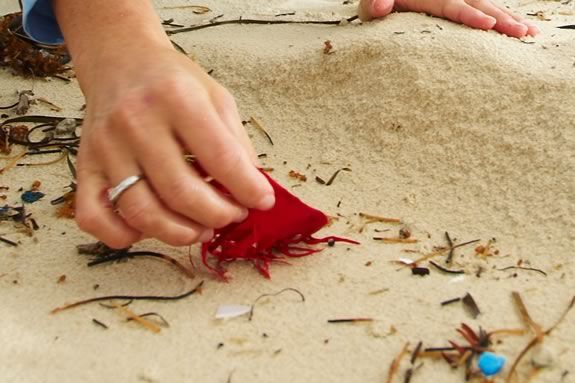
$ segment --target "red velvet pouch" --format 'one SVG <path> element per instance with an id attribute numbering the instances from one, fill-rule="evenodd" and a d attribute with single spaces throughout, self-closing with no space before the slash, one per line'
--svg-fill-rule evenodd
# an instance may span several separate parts
<path id="1" fill-rule="evenodd" d="M 225 278 L 225 271 L 223 264 L 238 260 L 249 260 L 266 278 L 270 278 L 269 263 L 285 257 L 299 257 L 312 254 L 323 250 L 312 246 L 321 243 L 346 242 L 358 245 L 357 241 L 331 236 L 316 239 L 312 235 L 328 223 L 328 218 L 324 213 L 307 205 L 283 188 L 268 175 L 262 172 L 267 178 L 275 191 L 276 203 L 272 209 L 265 211 L 250 209 L 248 217 L 242 223 L 234 223 L 220 229 L 215 230 L 215 236 L 209 241 L 202 244 L 202 260 L 205 265 L 220 276 Z M 216 259 L 215 265 L 211 266 L 207 259 L 211 256 Z"/>

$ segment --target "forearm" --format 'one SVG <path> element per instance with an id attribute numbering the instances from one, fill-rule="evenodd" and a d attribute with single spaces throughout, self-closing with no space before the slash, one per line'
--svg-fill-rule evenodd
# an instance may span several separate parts
<path id="1" fill-rule="evenodd" d="M 76 66 L 76 71 L 81 82 L 88 74 L 84 72 L 90 67 L 89 63 L 100 62 L 102 58 L 113 60 L 117 56 L 124 54 L 129 50 L 155 46 L 167 47 L 171 46 L 152 5 L 149 0 L 138 0 L 136 5 L 135 0 L 53 0 L 54 11 L 61 29 L 65 37 L 66 43 Z"/>

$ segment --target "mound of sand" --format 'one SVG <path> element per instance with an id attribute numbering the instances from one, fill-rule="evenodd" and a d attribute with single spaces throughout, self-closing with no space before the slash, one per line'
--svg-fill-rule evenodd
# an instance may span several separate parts
<path id="1" fill-rule="evenodd" d="M 203 294 L 177 303 L 137 302 L 129 307 L 136 312 L 159 311 L 172 325 L 157 336 L 124 321 L 117 313 L 94 304 L 51 317 L 49 310 L 65 302 L 101 294 L 177 294 L 192 285 L 170 268 L 152 260 L 140 260 L 88 269 L 74 247 L 90 240 L 69 221 L 54 218 L 48 198 L 29 208 L 42 226 L 33 239 L 22 236 L 19 248 L 0 247 L 0 290 L 3 324 L 0 328 L 0 375 L 3 381 L 82 381 L 225 382 L 231 374 L 233 382 L 377 382 L 385 380 L 391 361 L 406 342 L 445 347 L 448 339 L 459 339 L 455 331 L 461 322 L 490 329 L 522 327 L 509 293 L 520 290 L 534 318 L 546 328 L 560 315 L 575 291 L 572 243 L 574 239 L 575 32 L 555 28 L 574 21 L 569 4 L 532 2 L 517 8 L 521 14 L 543 10 L 550 21 L 538 21 L 543 35 L 523 42 L 491 32 L 482 32 L 418 14 L 393 14 L 379 22 L 335 26 L 289 25 L 232 25 L 175 35 L 174 39 L 235 95 L 244 118 L 254 116 L 275 140 L 272 147 L 257 129 L 247 126 L 259 152 L 268 154 L 263 165 L 274 168 L 272 175 L 299 197 L 339 219 L 325 231 L 358 239 L 362 246 L 336 246 L 316 255 L 272 267 L 272 281 L 265 280 L 247 265 L 231 266 L 232 282 L 226 285 L 212 280 L 207 273 Z M 161 16 L 188 25 L 215 15 L 262 17 L 295 10 L 293 18 L 340 19 L 354 14 L 354 4 L 342 6 L 340 1 L 236 2 L 229 1 L 209 3 L 213 13 L 198 16 L 184 9 L 160 9 L 178 2 L 157 1 Z M 466 270 L 464 277 L 443 274 L 434 270 L 423 279 L 389 261 L 404 257 L 414 259 L 445 244 L 445 230 L 460 242 L 480 238 L 482 246 L 495 237 L 490 257 L 477 256 L 473 246 L 457 249 L 454 266 Z M 24 80 L 0 71 L 0 103 L 12 98 L 14 90 L 33 87 L 36 94 L 66 108 L 59 114 L 76 117 L 83 100 L 75 84 Z M 18 200 L 18 189 L 38 178 L 49 198 L 62 194 L 70 180 L 64 163 L 46 168 L 16 169 L 0 177 L 0 185 L 10 185 L 9 204 Z M 554 365 L 538 374 L 538 382 L 559 382 L 575 360 L 573 315 L 544 342 L 554 355 Z M 297 288 L 307 297 L 304 304 L 288 294 L 262 301 L 252 321 L 244 317 L 219 323 L 213 319 L 216 308 L 223 303 L 251 304 L 258 295 L 287 287 Z M 413 381 L 463 382 L 463 371 L 453 371 L 442 361 L 427 360 Z M 483 313 L 475 320 L 458 305 L 441 307 L 439 302 L 471 292 Z M 394 245 L 371 239 L 375 236 L 396 237 L 399 228 L 408 227 L 418 244 Z M 513 337 L 495 347 L 512 361 L 529 337 Z M 401 218 L 403 225 L 374 224 L 364 227 L 359 212 Z M 351 325 L 327 325 L 326 319 L 373 316 L 375 322 Z M 137 248 L 158 250 L 187 259 L 187 249 L 172 249 L 148 240 Z M 341 173 L 330 187 L 314 182 L 316 176 L 325 179 L 342 166 L 353 170 Z M 543 270 L 548 276 L 525 270 L 497 270 L 518 264 Z M 307 175 L 308 182 L 298 182 L 287 175 L 291 169 Z M 111 326 L 107 332 L 91 324 L 93 317 Z M 332 54 L 324 54 L 324 41 L 332 41 Z M 38 104 L 30 113 L 47 114 L 47 110 Z M 400 370 L 401 379 L 409 364 L 406 358 Z M 2 223 L 0 234 L 10 233 L 10 227 Z M 521 375 L 529 371 L 528 363 L 520 365 Z M 66 283 L 57 284 L 58 276 L 66 274 Z"/>

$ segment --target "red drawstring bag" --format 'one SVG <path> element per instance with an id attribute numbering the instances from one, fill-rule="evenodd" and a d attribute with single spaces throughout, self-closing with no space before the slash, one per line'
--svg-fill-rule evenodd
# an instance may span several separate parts
<path id="1" fill-rule="evenodd" d="M 242 223 L 233 223 L 223 228 L 215 230 L 214 237 L 209 241 L 201 245 L 202 260 L 206 267 L 225 279 L 225 271 L 223 264 L 238 260 L 250 260 L 265 278 L 270 278 L 269 269 L 269 263 L 284 257 L 302 257 L 322 250 L 300 244 L 313 245 L 323 243 L 340 241 L 355 244 L 360 243 L 352 240 L 331 236 L 316 239 L 312 235 L 328 223 L 328 218 L 324 213 L 307 205 L 286 190 L 265 173 L 261 172 L 267 177 L 274 190 L 276 202 L 272 209 L 265 211 L 250 209 L 248 217 Z M 215 266 L 210 265 L 208 261 L 209 255 L 216 259 Z"/>

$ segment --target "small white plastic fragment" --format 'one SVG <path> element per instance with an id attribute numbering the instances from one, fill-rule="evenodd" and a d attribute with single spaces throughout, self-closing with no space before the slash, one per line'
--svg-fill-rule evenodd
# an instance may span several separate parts
<path id="1" fill-rule="evenodd" d="M 449 284 L 461 282 L 464 280 L 465 280 L 465 275 L 459 275 L 455 277 L 450 279 L 448 282 Z"/>
<path id="2" fill-rule="evenodd" d="M 249 313 L 252 307 L 247 305 L 229 304 L 224 304 L 219 306 L 215 315 L 215 319 L 228 319 L 238 317 Z"/>

